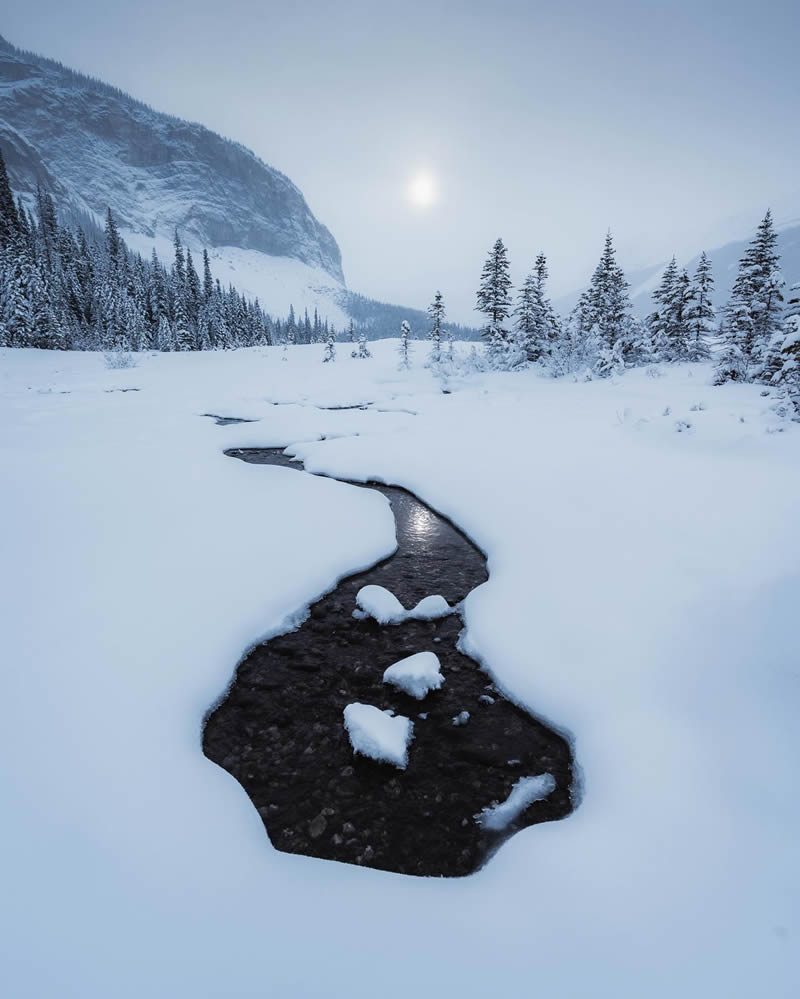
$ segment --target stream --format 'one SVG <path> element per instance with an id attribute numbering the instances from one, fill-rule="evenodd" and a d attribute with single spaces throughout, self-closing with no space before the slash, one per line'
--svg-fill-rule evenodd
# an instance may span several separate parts
<path id="1" fill-rule="evenodd" d="M 231 686 L 205 720 L 203 753 L 240 782 L 261 816 L 270 840 L 278 850 L 413 875 L 464 876 L 480 868 L 502 843 L 521 828 L 567 816 L 572 811 L 573 758 L 566 739 L 501 694 L 486 671 L 456 648 L 463 623 L 458 613 L 433 621 L 409 620 L 391 626 L 353 617 L 357 592 L 368 583 L 389 588 L 407 608 L 430 594 L 442 594 L 452 606 L 488 579 L 485 557 L 454 525 L 402 488 L 372 483 L 359 487 L 377 490 L 389 499 L 396 522 L 397 552 L 375 566 L 341 580 L 334 590 L 313 604 L 300 628 L 254 647 L 238 665 Z M 343 725 L 343 708 L 358 701 L 407 716 L 415 723 L 406 770 L 354 753 Z M 383 671 L 397 660 L 422 650 L 436 652 L 446 682 L 420 701 L 382 681 Z M 477 819 L 484 808 L 505 800 L 520 777 L 551 773 L 556 785 L 548 796 L 530 805 L 503 830 L 490 830 Z M 303 473 L 302 465 L 276 449 L 244 448 L 225 451 L 229 456 L 251 463 L 285 466 Z M 470 716 L 465 724 L 452 723 L 465 710 Z"/>

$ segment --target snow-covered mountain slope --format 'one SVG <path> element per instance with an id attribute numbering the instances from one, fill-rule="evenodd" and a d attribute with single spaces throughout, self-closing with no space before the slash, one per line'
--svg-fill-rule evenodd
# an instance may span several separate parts
<path id="1" fill-rule="evenodd" d="M 340 251 L 332 234 L 315 218 L 298 188 L 283 174 L 262 162 L 253 152 L 200 126 L 157 112 L 115 88 L 72 71 L 55 62 L 17 49 L 0 37 L 0 141 L 15 191 L 31 196 L 40 182 L 53 192 L 59 207 L 102 217 L 110 206 L 132 246 L 147 253 L 154 244 L 161 250 L 176 228 L 190 248 L 213 247 L 217 277 L 259 297 L 268 310 L 283 315 L 291 302 L 297 309 L 317 305 L 334 321 L 341 320 L 334 298 L 345 290 Z"/>

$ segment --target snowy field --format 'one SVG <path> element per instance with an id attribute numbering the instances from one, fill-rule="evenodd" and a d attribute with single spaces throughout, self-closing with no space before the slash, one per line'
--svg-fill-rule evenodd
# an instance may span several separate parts
<path id="1" fill-rule="evenodd" d="M 797 779 L 800 703 L 800 426 L 778 420 L 756 385 L 711 387 L 709 367 L 682 366 L 585 384 L 547 380 L 534 373 L 478 375 L 441 382 L 420 366 L 425 347 L 416 343 L 415 368 L 398 374 L 394 342 L 381 342 L 372 360 L 322 364 L 320 346 L 234 352 L 144 356 L 133 370 L 107 370 L 101 355 L 2 350 L 2 656 L 0 750 L 0 991 L 11 999 L 170 999 L 264 997 L 532 996 L 625 999 L 793 999 L 800 994 L 800 847 Z M 584 779 L 581 804 L 568 820 L 528 828 L 509 841 L 483 871 L 465 880 L 417 879 L 278 853 L 240 785 L 201 753 L 201 724 L 249 644 L 282 630 L 339 578 L 393 551 L 394 524 L 385 498 L 332 480 L 225 458 L 224 447 L 293 445 L 313 471 L 400 484 L 457 522 L 487 554 L 491 579 L 467 598 L 467 645 L 509 695 L 571 735 Z M 258 422 L 220 427 L 203 413 L 248 417 Z"/>

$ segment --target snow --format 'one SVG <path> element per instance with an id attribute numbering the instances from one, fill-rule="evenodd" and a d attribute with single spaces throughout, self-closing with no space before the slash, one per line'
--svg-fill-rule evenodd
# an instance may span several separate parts
<path id="1" fill-rule="evenodd" d="M 381 624 L 396 624 L 409 619 L 432 620 L 449 615 L 453 610 L 441 595 L 433 595 L 423 598 L 412 610 L 406 610 L 394 594 L 386 588 L 375 584 L 369 584 L 358 591 L 356 598 L 358 609 L 357 615 L 370 616 Z"/>
<path id="2" fill-rule="evenodd" d="M 408 762 L 408 746 L 413 736 L 413 723 L 405 716 L 395 716 L 389 711 L 384 711 L 372 705 L 357 703 L 347 704 L 344 710 L 344 724 L 354 752 L 382 762 L 387 762 L 400 769 L 405 769 Z"/>
<path id="3" fill-rule="evenodd" d="M 453 726 L 460 727 L 466 725 L 469 721 L 471 716 L 469 711 L 463 710 L 453 717 L 452 722 Z"/>
<path id="4" fill-rule="evenodd" d="M 443 596 L 439 595 L 431 595 L 420 600 L 414 608 L 407 612 L 407 617 L 422 620 L 434 620 L 448 615 L 453 611 Z"/>
<path id="5" fill-rule="evenodd" d="M 479 816 L 479 822 L 484 828 L 494 831 L 500 831 L 508 827 L 512 823 L 532 804 L 547 797 L 554 790 L 556 783 L 551 774 L 540 775 L 520 778 L 514 785 L 511 792 L 506 800 L 484 809 Z"/>
<path id="6" fill-rule="evenodd" d="M 451 378 L 448 396 L 417 354 L 411 372 L 397 372 L 396 340 L 374 344 L 374 359 L 322 365 L 322 346 L 240 352 L 143 356 L 132 371 L 107 370 L 101 355 L 0 350 L 0 467 L 2 471 L 0 735 L 1 856 L 0 953 L 4 991 L 18 999 L 74 994 L 85 999 L 287 995 L 398 998 L 420 990 L 468 999 L 514 991 L 535 972 L 537 990 L 557 997 L 793 999 L 800 993 L 799 799 L 795 793 L 799 704 L 800 427 L 777 417 L 754 385 L 712 386 L 708 365 L 664 366 L 661 379 L 636 370 L 606 382 L 551 381 L 532 372 Z M 516 833 L 471 879 L 414 879 L 277 852 L 241 786 L 201 754 L 203 715 L 223 693 L 243 652 L 260 638 L 287 629 L 340 578 L 391 554 L 396 540 L 389 504 L 375 492 L 289 469 L 247 465 L 223 456 L 225 447 L 289 445 L 316 473 L 401 484 L 450 518 L 487 553 L 490 578 L 463 602 L 463 646 L 488 668 L 497 687 L 574 739 L 583 795 L 573 816 Z M 217 427 L 206 412 L 253 418 L 255 423 Z M 397 962 L 397 942 L 415 926 L 414 951 Z M 692 433 L 674 433 L 673 423 L 691 415 Z M 366 410 L 320 409 L 369 402 Z"/>
<path id="7" fill-rule="evenodd" d="M 444 683 L 444 678 L 440 671 L 440 663 L 438 658 L 433 652 L 423 651 L 404 658 L 393 664 L 384 671 L 383 680 L 419 700 L 423 699 L 430 691 L 440 689 Z"/>
<path id="8" fill-rule="evenodd" d="M 396 623 L 405 617 L 405 610 L 400 602 L 394 594 L 386 588 L 375 584 L 370 584 L 361 588 L 356 595 L 357 606 L 365 615 L 373 617 L 380 624 Z"/>

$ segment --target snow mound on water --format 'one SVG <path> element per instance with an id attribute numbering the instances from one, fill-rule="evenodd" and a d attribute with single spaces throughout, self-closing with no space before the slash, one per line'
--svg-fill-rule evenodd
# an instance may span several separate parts
<path id="1" fill-rule="evenodd" d="M 387 762 L 401 769 L 405 769 L 407 765 L 407 748 L 413 736 L 413 722 L 403 716 L 395 716 L 374 706 L 356 702 L 346 706 L 344 710 L 344 725 L 355 753 L 359 753 L 379 761 Z"/>
<path id="2" fill-rule="evenodd" d="M 452 609 L 443 596 L 439 595 L 432 595 L 422 599 L 418 603 L 412 610 L 408 611 L 406 616 L 410 618 L 424 620 L 431 620 L 447 616 L 452 612 Z"/>
<path id="3" fill-rule="evenodd" d="M 391 591 L 379 585 L 371 584 L 361 588 L 358 592 L 356 598 L 357 605 L 365 614 L 372 617 L 380 624 L 394 623 L 403 619 L 406 613 L 401 603 Z"/>
<path id="4" fill-rule="evenodd" d="M 438 658 L 433 652 L 425 651 L 404 658 L 384 670 L 383 679 L 385 683 L 389 683 L 413 697 L 420 700 L 424 698 L 430 691 L 440 689 L 444 682 L 444 678 L 440 671 L 440 663 Z"/>
<path id="5" fill-rule="evenodd" d="M 371 616 L 380 624 L 399 623 L 408 619 L 431 620 L 446 616 L 453 611 L 442 595 L 432 595 L 424 598 L 411 610 L 406 610 L 395 595 L 387 588 L 373 584 L 360 588 L 355 599 L 362 615 Z"/>
<path id="6" fill-rule="evenodd" d="M 555 781 L 551 774 L 546 773 L 539 775 L 520 778 L 514 785 L 511 792 L 506 800 L 493 806 L 483 809 L 478 817 L 478 821 L 484 828 L 495 831 L 503 830 L 511 823 L 530 805 L 539 800 L 546 798 L 555 788 Z"/>

